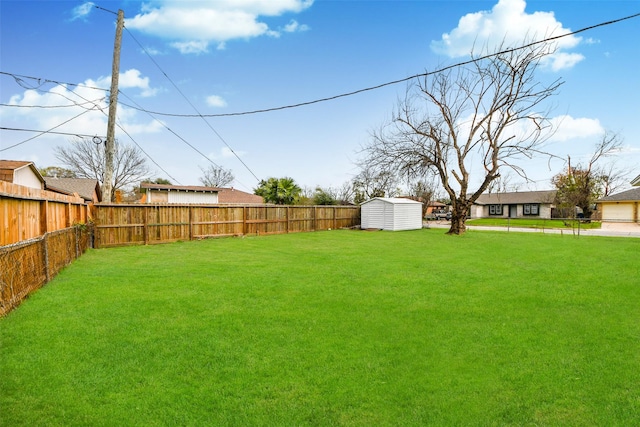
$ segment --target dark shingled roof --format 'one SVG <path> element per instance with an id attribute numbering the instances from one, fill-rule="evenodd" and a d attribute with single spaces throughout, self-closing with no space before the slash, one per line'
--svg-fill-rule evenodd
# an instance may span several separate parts
<path id="1" fill-rule="evenodd" d="M 501 204 L 512 204 L 535 203 L 545 203 L 549 204 L 553 202 L 556 194 L 556 190 L 546 190 L 544 191 L 531 191 L 521 192 L 499 193 L 482 194 L 474 203 L 478 205 Z"/>
<path id="2" fill-rule="evenodd" d="M 640 187 L 619 193 L 604 197 L 598 200 L 597 202 L 606 202 L 629 201 L 640 201 Z"/>
<path id="3" fill-rule="evenodd" d="M 44 177 L 47 189 L 58 192 L 71 195 L 76 193 L 86 201 L 93 201 L 93 195 L 95 189 L 99 202 L 101 198 L 101 195 L 97 179 L 77 178 L 66 178 Z"/>

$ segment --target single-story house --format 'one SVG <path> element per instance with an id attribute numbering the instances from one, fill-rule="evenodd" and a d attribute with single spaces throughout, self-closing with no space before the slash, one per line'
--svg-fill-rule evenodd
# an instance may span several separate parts
<path id="1" fill-rule="evenodd" d="M 498 217 L 513 218 L 527 218 L 531 217 L 542 218 L 551 218 L 553 209 L 555 208 L 554 202 L 556 190 L 540 191 L 512 192 L 483 194 L 477 199 L 470 209 L 470 218 Z"/>
<path id="2" fill-rule="evenodd" d="M 146 183 L 141 183 L 142 190 L 147 192 L 144 198 L 144 203 L 168 203 L 191 204 L 263 204 L 264 202 L 262 197 L 232 188 L 224 188 L 200 186 L 182 186 Z"/>
<path id="3" fill-rule="evenodd" d="M 377 197 L 361 203 L 361 228 L 366 229 L 378 229 L 394 231 L 421 229 L 423 225 L 422 222 L 422 204 L 423 203 L 405 198 L 389 198 Z"/>
<path id="4" fill-rule="evenodd" d="M 602 198 L 597 201 L 598 209 L 601 214 L 602 222 L 631 222 L 640 223 L 640 184 L 638 187 Z"/>
<path id="5" fill-rule="evenodd" d="M 47 190 L 69 195 L 77 194 L 87 202 L 94 203 L 99 203 L 101 200 L 101 191 L 99 181 L 95 179 L 79 178 L 66 178 L 44 177 Z"/>
<path id="6" fill-rule="evenodd" d="M 0 160 L 0 180 L 31 188 L 41 189 L 41 190 L 45 189 L 45 181 L 33 162 L 26 161 Z"/>

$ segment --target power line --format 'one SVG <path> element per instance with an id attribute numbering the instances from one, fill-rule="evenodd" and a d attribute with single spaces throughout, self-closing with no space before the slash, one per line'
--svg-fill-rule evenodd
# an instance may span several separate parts
<path id="1" fill-rule="evenodd" d="M 27 132 L 45 133 L 59 135 L 72 136 L 92 138 L 94 137 L 105 138 L 106 136 L 91 135 L 87 134 L 75 133 L 63 132 L 48 130 L 45 131 L 41 130 L 30 129 L 18 128 L 0 127 L 0 130 Z M 9 148 L 3 148 L 5 149 L 0 149 L 1 152 Z M 18 145 L 20 144 L 15 144 Z"/>
<path id="2" fill-rule="evenodd" d="M 37 138 L 45 134 L 49 133 L 53 130 L 68 123 L 73 120 L 87 113 L 92 110 L 87 109 L 79 114 L 53 127 L 46 131 L 41 131 L 41 133 L 25 140 L 21 142 L 17 143 L 5 148 L 0 149 L 0 152 L 5 151 L 20 145 Z M 4 129 L 6 128 L 1 128 Z"/>
<path id="3" fill-rule="evenodd" d="M 223 168 L 216 163 L 210 158 L 181 136 L 166 125 L 166 124 L 159 120 L 150 113 L 146 113 L 155 121 L 161 125 L 167 130 L 203 157 L 212 164 L 219 168 Z M 130 97 L 121 91 L 120 90 L 120 94 L 124 96 L 139 107 L 139 105 Z M 237 183 L 246 188 L 250 188 L 235 178 L 234 179 Z"/>
<path id="4" fill-rule="evenodd" d="M 126 27 L 125 28 L 127 32 L 154 64 L 168 80 L 178 92 L 187 102 L 193 109 L 197 113 L 196 117 L 200 117 L 204 122 L 213 132 L 227 147 L 242 165 L 252 174 L 256 181 L 260 181 L 256 175 L 238 155 L 227 142 L 206 119 L 195 106 L 173 81 L 148 52 Z"/>
<path id="5" fill-rule="evenodd" d="M 37 77 L 29 76 L 6 72 L 0 71 L 0 75 L 4 75 L 12 77 L 18 85 L 27 89 L 37 89 L 34 87 L 23 86 L 23 79 L 27 79 L 34 80 L 39 82 L 39 86 L 43 86 L 44 84 L 51 83 L 59 85 L 81 87 L 107 92 L 109 91 L 108 89 L 85 85 L 77 83 L 73 83 L 65 82 Z"/>
<path id="6" fill-rule="evenodd" d="M 340 94 L 308 101 L 283 106 L 240 112 L 212 114 L 177 114 L 152 111 L 146 111 L 152 114 L 164 116 L 177 117 L 202 117 L 207 118 L 249 115 L 270 112 L 301 107 L 334 100 L 355 95 L 393 85 L 406 82 L 418 78 L 440 73 L 450 69 L 470 64 L 499 55 L 513 52 L 533 46 L 537 44 L 544 43 L 577 34 L 597 28 L 621 22 L 627 20 L 639 17 L 640 13 L 586 27 L 575 31 L 533 42 L 514 48 L 512 48 L 463 61 L 429 72 L 422 73 L 376 85 Z"/>

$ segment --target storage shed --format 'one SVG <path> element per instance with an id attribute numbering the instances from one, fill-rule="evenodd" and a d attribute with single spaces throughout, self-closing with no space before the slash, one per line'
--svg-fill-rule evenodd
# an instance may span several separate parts
<path id="1" fill-rule="evenodd" d="M 379 229 L 393 231 L 422 229 L 422 203 L 412 200 L 404 198 L 386 198 L 378 197 L 369 200 L 361 204 L 361 228 L 366 229 Z"/>

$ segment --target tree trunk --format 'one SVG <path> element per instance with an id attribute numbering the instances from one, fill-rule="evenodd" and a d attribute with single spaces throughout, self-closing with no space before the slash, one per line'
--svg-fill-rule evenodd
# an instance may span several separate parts
<path id="1" fill-rule="evenodd" d="M 466 205 L 457 205 L 453 207 L 452 214 L 450 230 L 446 233 L 448 234 L 463 235 L 466 231 L 467 208 Z"/>

